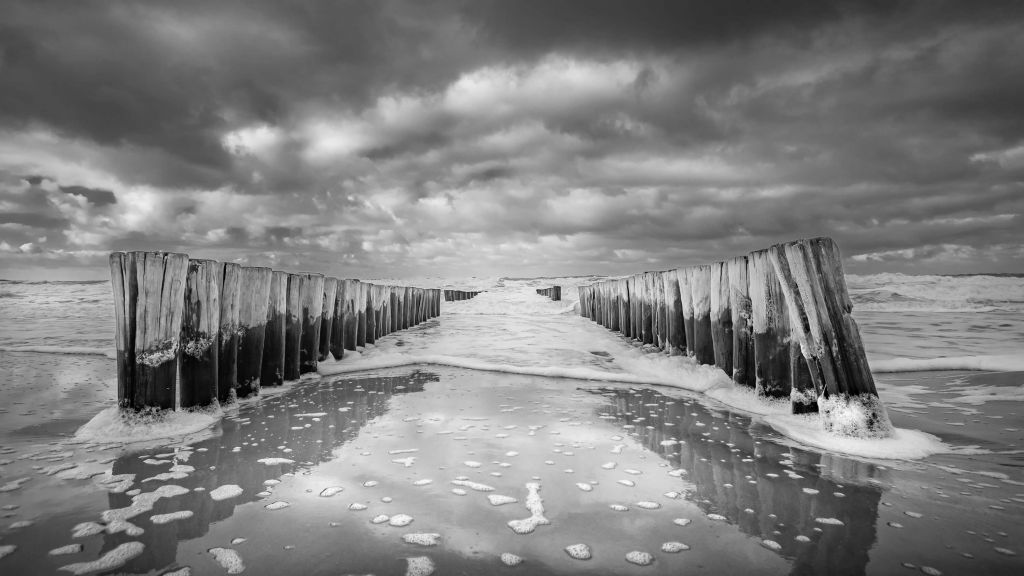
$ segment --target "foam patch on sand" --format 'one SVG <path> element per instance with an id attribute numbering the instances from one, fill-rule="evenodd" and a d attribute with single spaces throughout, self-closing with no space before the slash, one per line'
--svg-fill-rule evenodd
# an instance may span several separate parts
<path id="1" fill-rule="evenodd" d="M 936 436 L 918 430 L 894 428 L 892 438 L 858 438 L 824 433 L 816 416 L 812 415 L 763 416 L 765 422 L 784 435 L 804 445 L 829 452 L 870 458 L 889 459 L 920 459 L 933 454 L 956 452 L 954 448 L 943 442 Z"/>
<path id="2" fill-rule="evenodd" d="M 70 564 L 59 568 L 77 575 L 83 575 L 95 572 L 113 570 L 122 567 L 129 561 L 141 555 L 146 547 L 143 543 L 134 541 L 121 544 L 115 548 L 110 550 L 98 559 L 93 561 Z"/>
<path id="3" fill-rule="evenodd" d="M 135 412 L 122 410 L 117 406 L 111 406 L 98 414 L 76 431 L 73 441 L 77 443 L 92 442 L 137 444 L 177 438 L 199 436 L 189 440 L 196 440 L 213 435 L 213 428 L 218 424 L 223 413 L 217 406 L 204 409 L 171 411 L 173 410 Z"/>

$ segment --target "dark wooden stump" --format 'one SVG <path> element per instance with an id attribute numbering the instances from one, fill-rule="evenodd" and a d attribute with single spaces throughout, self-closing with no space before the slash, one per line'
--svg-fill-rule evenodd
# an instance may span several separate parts
<path id="1" fill-rule="evenodd" d="M 342 281 L 345 296 L 343 317 L 342 318 L 344 334 L 343 345 L 346 350 L 353 351 L 357 350 L 358 316 L 356 306 L 356 301 L 358 298 L 358 288 L 359 284 L 358 280 L 346 279 Z"/>
<path id="2" fill-rule="evenodd" d="M 288 273 L 279 271 L 273 271 L 271 277 L 268 293 L 268 301 L 263 356 L 260 381 L 260 386 L 279 386 L 283 384 L 285 369 L 287 324 L 286 319 L 287 311 Z"/>
<path id="3" fill-rule="evenodd" d="M 367 321 L 366 314 L 367 288 L 365 283 L 359 282 L 356 285 L 356 297 L 354 303 L 357 330 L 356 335 L 356 347 L 365 347 L 366 343 L 366 335 Z"/>
<path id="4" fill-rule="evenodd" d="M 364 286 L 364 296 L 365 300 L 363 306 L 363 310 L 366 324 L 365 331 L 365 344 L 374 344 L 376 341 L 376 321 L 374 297 L 374 291 L 375 285 L 367 283 Z"/>
<path id="5" fill-rule="evenodd" d="M 115 313 L 115 335 L 118 390 L 118 402 L 121 407 L 139 409 L 149 408 L 174 409 L 177 404 L 177 369 L 180 331 L 184 304 L 184 293 L 189 260 L 187 255 L 155 252 L 114 252 L 109 257 Z"/>
<path id="6" fill-rule="evenodd" d="M 232 398 L 238 385 L 237 369 L 239 338 L 239 319 L 241 266 L 234 263 L 220 263 L 219 278 L 219 295 L 220 301 L 218 347 L 218 391 L 217 398 L 219 402 L 226 403 Z"/>
<path id="7" fill-rule="evenodd" d="M 218 340 L 220 308 L 219 295 L 220 263 L 210 260 L 189 260 L 187 277 L 185 285 L 184 302 L 181 329 L 181 341 L 179 406 L 183 408 L 198 406 L 207 406 L 217 401 L 218 387 Z"/>
<path id="8" fill-rule="evenodd" d="M 237 385 L 236 394 L 241 399 L 258 393 L 261 386 L 261 373 L 267 326 L 267 316 L 271 283 L 273 273 L 270 268 L 258 267 L 242 267 L 240 272 L 239 293 L 239 335 L 237 365 Z"/>

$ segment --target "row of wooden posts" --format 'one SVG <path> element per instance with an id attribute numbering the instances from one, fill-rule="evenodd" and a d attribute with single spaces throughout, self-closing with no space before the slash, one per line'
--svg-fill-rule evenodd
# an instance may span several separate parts
<path id="1" fill-rule="evenodd" d="M 536 293 L 540 295 L 549 297 L 553 301 L 561 301 L 561 286 L 554 286 L 549 288 L 536 289 Z"/>
<path id="2" fill-rule="evenodd" d="M 440 314 L 441 290 L 378 285 L 351 279 L 339 279 L 315 273 L 291 273 L 204 259 L 190 259 L 188 255 L 162 252 L 116 252 L 109 255 L 114 299 L 119 403 L 122 407 L 171 409 L 203 406 L 257 394 L 262 386 L 276 386 L 317 370 L 318 362 L 331 357 L 341 360 L 346 350 L 353 351 L 385 335 L 417 325 Z"/>
<path id="3" fill-rule="evenodd" d="M 457 301 L 470 299 L 481 293 L 480 291 L 467 291 L 448 289 L 443 290 L 444 301 Z"/>
<path id="4" fill-rule="evenodd" d="M 722 262 L 630 276 L 579 287 L 580 314 L 624 336 L 661 349 L 670 354 L 687 354 L 701 364 L 717 365 L 737 383 L 751 388 L 764 397 L 789 399 L 794 413 L 819 412 L 826 430 L 856 436 L 890 436 L 892 428 L 876 390 L 855 320 L 837 245 L 829 237 L 783 243 Z"/>

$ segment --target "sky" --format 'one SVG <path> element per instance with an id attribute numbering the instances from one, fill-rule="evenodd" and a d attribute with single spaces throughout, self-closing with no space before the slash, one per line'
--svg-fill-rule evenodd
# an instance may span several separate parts
<path id="1" fill-rule="evenodd" d="M 296 1 L 259 0 L 162 2 L 6 0 L 0 6 L 0 279 L 106 278 L 110 250 L 163 250 L 290 271 L 311 270 L 345 277 L 500 276 L 623 274 L 711 262 L 791 239 L 825 235 L 837 239 L 848 273 L 1024 272 L 1024 3 L 1013 1 L 637 1 L 580 0 Z"/>

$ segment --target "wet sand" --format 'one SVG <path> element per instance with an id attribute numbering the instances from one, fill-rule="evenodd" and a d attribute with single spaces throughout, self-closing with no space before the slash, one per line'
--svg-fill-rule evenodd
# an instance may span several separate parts
<path id="1" fill-rule="evenodd" d="M 59 567 L 94 560 L 111 551 L 140 552 L 122 566 L 94 573 L 164 574 L 187 566 L 193 574 L 229 574 L 233 550 L 249 574 L 405 574 L 410 567 L 435 566 L 436 573 L 755 574 L 903 574 L 930 567 L 944 574 L 1021 574 L 1024 490 L 1020 469 L 1020 402 L 956 403 L 916 393 L 922 381 L 953 391 L 959 385 L 1004 389 L 1021 375 L 909 374 L 880 377 L 896 425 L 920 428 L 959 446 L 977 446 L 989 452 L 936 455 L 921 461 L 866 461 L 801 448 L 753 418 L 717 407 L 713 401 L 683 391 L 425 366 L 300 381 L 277 395 L 240 405 L 204 438 L 133 448 L 119 445 L 69 444 L 60 437 L 78 412 L 56 412 L 45 402 L 30 416 L 53 426 L 4 428 L 0 446 L 0 517 L 0 545 L 17 547 L 0 561 L 3 574 L 68 574 Z M 539 517 L 528 485 L 534 485 L 548 523 L 514 522 Z M 439 534 L 433 547 L 403 541 L 409 534 Z M 650 553 L 654 564 L 640 567 L 625 560 L 634 551 Z M 586 543 L 593 557 L 575 560 L 564 548 Z M 502 564 L 503 552 L 525 560 L 515 569 Z M 54 556 L 49 551 L 78 543 L 83 550 Z M 662 552 L 663 543 L 685 543 L 686 551 Z M 104 532 L 74 538 L 74 528 Z M 162 491 L 168 495 L 151 502 L 147 494 Z M 65 386 L 72 392 L 93 381 Z"/>

